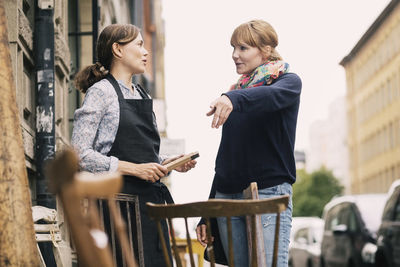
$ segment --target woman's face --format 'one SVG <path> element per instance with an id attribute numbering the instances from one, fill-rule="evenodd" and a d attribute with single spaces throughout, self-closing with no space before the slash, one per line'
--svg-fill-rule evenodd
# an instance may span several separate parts
<path id="1" fill-rule="evenodd" d="M 232 57 L 234 61 L 236 66 L 236 70 L 238 74 L 250 74 L 256 68 L 262 64 L 265 63 L 265 59 L 261 51 L 257 47 L 253 47 L 246 44 L 239 44 L 237 45 L 233 45 L 233 49 Z"/>
<path id="2" fill-rule="evenodd" d="M 147 60 L 148 51 L 145 49 L 143 39 L 140 32 L 137 37 L 132 41 L 124 45 L 121 45 L 121 51 L 122 55 L 121 59 L 122 63 L 126 66 L 135 74 L 140 74 L 145 72 Z"/>

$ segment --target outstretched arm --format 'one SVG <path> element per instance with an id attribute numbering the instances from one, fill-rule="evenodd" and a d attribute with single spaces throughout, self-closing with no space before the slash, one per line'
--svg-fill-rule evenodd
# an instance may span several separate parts
<path id="1" fill-rule="evenodd" d="M 301 80 L 296 74 L 292 73 L 282 75 L 273 85 L 256 87 L 242 90 L 233 90 L 223 94 L 223 95 L 210 104 L 211 109 L 207 114 L 207 116 L 214 115 L 212 123 L 212 128 L 217 128 L 225 123 L 232 111 L 241 112 L 272 112 L 283 109 L 293 104 L 299 99 L 301 91 Z"/>

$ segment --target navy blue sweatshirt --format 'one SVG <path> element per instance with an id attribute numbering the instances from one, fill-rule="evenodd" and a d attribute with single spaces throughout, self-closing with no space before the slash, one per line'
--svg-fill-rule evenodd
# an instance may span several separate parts
<path id="1" fill-rule="evenodd" d="M 259 189 L 275 186 L 286 182 L 293 184 L 296 179 L 296 171 L 294 155 L 294 149 L 297 119 L 302 85 L 299 77 L 293 73 L 288 73 L 281 76 L 270 85 L 231 91 L 224 94 L 230 99 L 233 105 L 233 110 L 223 126 L 220 145 L 216 161 L 214 182 L 210 197 L 214 197 L 216 190 L 223 193 L 239 193 L 249 186 L 250 182 L 257 182 Z"/>

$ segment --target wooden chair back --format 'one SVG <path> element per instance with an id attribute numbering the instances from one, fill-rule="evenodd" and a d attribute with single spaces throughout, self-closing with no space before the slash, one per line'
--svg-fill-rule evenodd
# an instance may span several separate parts
<path id="1" fill-rule="evenodd" d="M 257 267 L 267 267 L 265 250 L 263 236 L 263 228 L 261 222 L 261 214 L 256 214 L 255 217 L 255 225 L 253 228 L 251 218 L 250 216 L 246 216 L 246 224 L 248 244 L 249 259 L 250 263 L 254 254 L 257 258 Z M 258 200 L 259 198 L 258 191 L 258 187 L 256 182 L 252 182 L 248 188 L 243 191 L 243 199 L 249 199 Z M 277 246 L 278 242 L 277 233 L 279 234 L 279 231 L 276 230 L 274 240 Z"/>
<path id="2" fill-rule="evenodd" d="M 148 212 L 150 216 L 156 220 L 161 239 L 162 247 L 167 267 L 172 267 L 169 257 L 166 244 L 162 234 L 161 224 L 161 220 L 167 219 L 169 224 L 172 242 L 172 247 L 174 258 L 178 267 L 182 267 L 182 263 L 179 256 L 172 220 L 174 218 L 184 218 L 186 229 L 186 238 L 188 246 L 191 267 L 195 267 L 195 263 L 193 255 L 193 249 L 191 243 L 191 239 L 188 227 L 187 218 L 194 217 L 201 217 L 205 218 L 207 227 L 207 239 L 209 244 L 212 244 L 210 231 L 211 227 L 210 218 L 223 217 L 227 217 L 228 240 L 229 252 L 227 256 L 229 262 L 229 266 L 234 266 L 233 261 L 233 257 L 232 230 L 231 217 L 236 216 L 250 216 L 251 228 L 256 229 L 256 214 L 276 213 L 278 218 L 280 213 L 287 209 L 289 200 L 289 196 L 285 195 L 268 199 L 258 200 L 231 200 L 211 199 L 207 201 L 184 204 L 159 204 L 147 203 Z M 209 245 L 209 252 L 211 266 L 215 266 L 215 260 L 213 248 Z M 257 257 L 252 256 L 250 266 L 255 267 L 259 266 Z M 251 239 L 253 249 L 257 247 L 256 234 L 252 234 Z M 274 252 L 274 262 L 276 267 L 276 262 L 277 252 Z M 279 234 L 279 224 L 277 224 L 277 231 Z M 277 245 L 274 249 L 277 250 Z"/>
<path id="3" fill-rule="evenodd" d="M 67 149 L 58 154 L 54 160 L 47 167 L 47 176 L 49 180 L 50 189 L 57 194 L 62 203 L 65 215 L 68 222 L 71 234 L 76 250 L 78 258 L 79 266 L 92 267 L 109 267 L 114 265 L 110 248 L 108 238 L 103 229 L 98 208 L 96 202 L 99 199 L 107 199 L 110 212 L 110 216 L 114 222 L 114 228 L 121 246 L 124 259 L 129 267 L 136 267 L 137 264 L 125 233 L 125 224 L 121 217 L 119 210 L 116 206 L 113 196 L 119 192 L 122 186 L 123 181 L 121 175 L 117 173 L 97 174 L 93 174 L 85 172 L 79 172 L 78 158 L 73 150 Z M 86 202 L 86 208 L 81 204 Z"/>

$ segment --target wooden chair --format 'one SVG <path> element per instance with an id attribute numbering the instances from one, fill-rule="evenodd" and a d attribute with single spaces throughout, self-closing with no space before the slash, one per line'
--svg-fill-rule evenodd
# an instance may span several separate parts
<path id="1" fill-rule="evenodd" d="M 259 215 L 255 215 L 255 228 L 252 227 L 251 216 L 246 216 L 248 247 L 249 257 L 249 261 L 252 262 L 252 255 L 257 255 L 257 267 L 267 267 L 265 250 L 263 236 L 263 228 L 261 222 L 261 215 L 257 214 Z M 243 195 L 244 199 L 248 199 L 257 200 L 259 199 L 258 191 L 258 187 L 256 182 L 252 182 L 248 188 L 243 191 Z M 276 230 L 274 240 L 274 247 L 278 245 L 278 235 L 279 231 Z M 275 249 L 273 253 L 277 253 L 277 249 Z M 279 212 L 277 217 L 281 216 Z M 279 220 L 278 218 L 277 224 L 279 224 Z M 273 258 L 276 259 L 277 255 Z M 252 246 L 254 242 L 255 246 Z M 256 240 L 253 242 L 252 240 Z"/>
<path id="2" fill-rule="evenodd" d="M 105 267 L 114 266 L 111 252 L 107 236 L 102 228 L 102 224 L 96 202 L 97 199 L 107 199 L 110 212 L 110 216 L 113 220 L 115 229 L 127 266 L 132 267 L 136 267 L 137 264 L 125 232 L 125 224 L 120 215 L 113 198 L 120 190 L 122 186 L 122 179 L 121 175 L 117 173 L 101 174 L 94 174 L 83 172 L 78 172 L 78 158 L 73 150 L 66 150 L 57 155 L 55 159 L 47 167 L 47 176 L 50 182 L 50 189 L 57 194 L 63 205 L 65 215 L 68 222 L 78 257 L 79 266 L 92 267 Z M 82 205 L 86 201 L 86 207 Z"/>
<path id="3" fill-rule="evenodd" d="M 166 263 L 168 267 L 172 266 L 168 254 L 166 243 L 162 235 L 161 220 L 167 219 L 170 227 L 173 254 L 178 267 L 183 267 L 178 254 L 172 219 L 175 218 L 184 218 L 186 229 L 186 239 L 188 244 L 191 267 L 194 267 L 195 265 L 191 243 L 191 239 L 188 228 L 187 218 L 194 217 L 202 217 L 206 219 L 207 229 L 207 238 L 209 245 L 211 242 L 210 225 L 210 218 L 221 217 L 227 217 L 228 240 L 229 248 L 229 253 L 228 257 L 229 265 L 233 267 L 233 257 L 232 232 L 231 217 L 236 216 L 250 216 L 250 222 L 252 231 L 251 238 L 251 255 L 257 255 L 256 217 L 257 214 L 273 213 L 277 214 L 274 251 L 273 256 L 273 266 L 275 267 L 277 263 L 277 255 L 278 245 L 277 238 L 279 234 L 279 229 L 280 213 L 287 209 L 289 200 L 289 196 L 285 195 L 268 199 L 258 200 L 229 200 L 211 199 L 207 201 L 184 204 L 159 204 L 147 203 L 148 211 L 149 215 L 157 221 L 157 226 L 160 233 L 162 247 Z M 215 260 L 212 246 L 209 246 L 209 252 L 211 266 L 215 266 Z M 256 267 L 260 266 L 257 257 L 251 257 L 251 266 Z"/>

